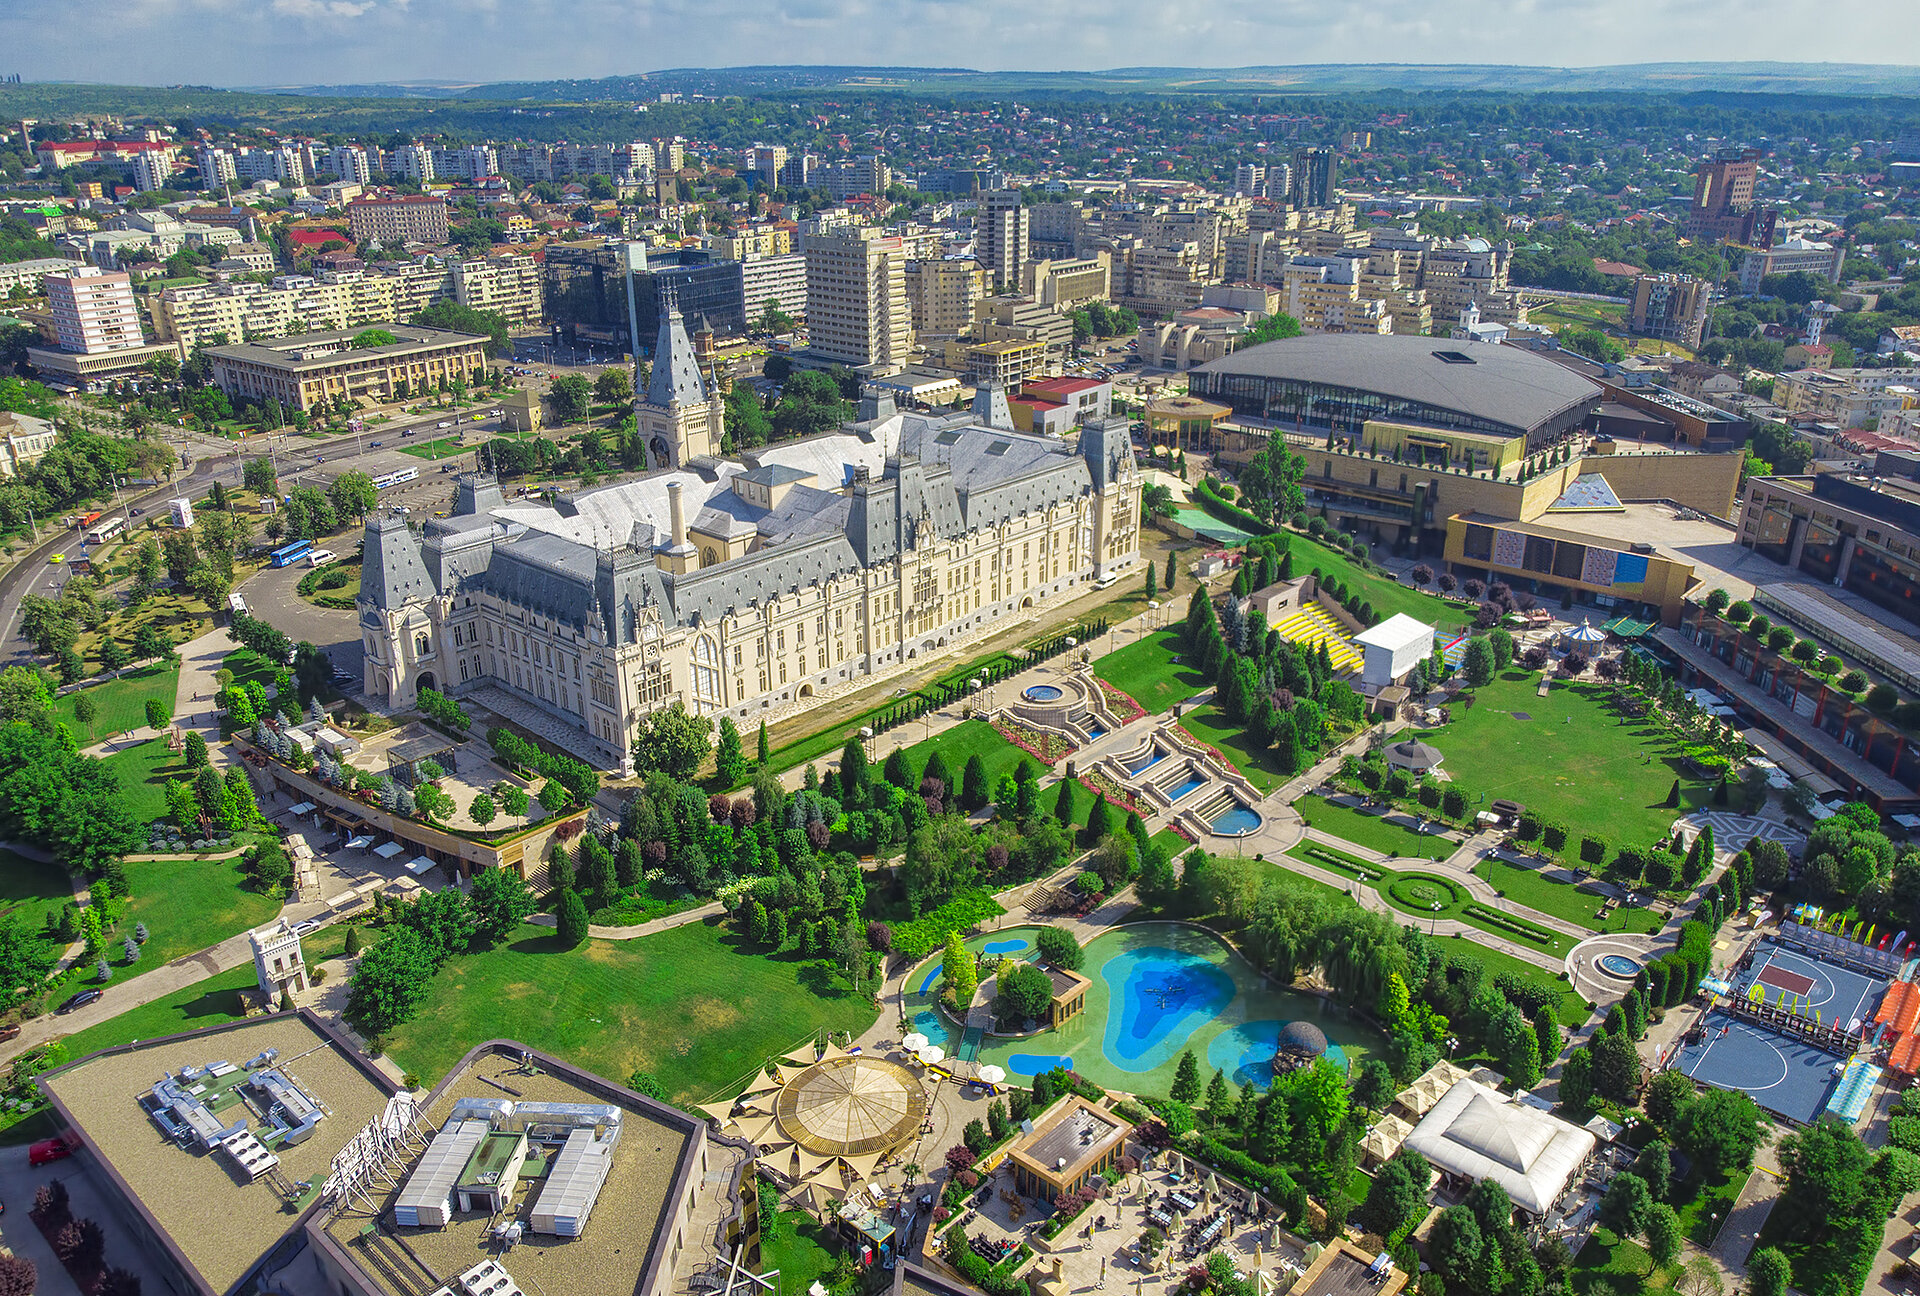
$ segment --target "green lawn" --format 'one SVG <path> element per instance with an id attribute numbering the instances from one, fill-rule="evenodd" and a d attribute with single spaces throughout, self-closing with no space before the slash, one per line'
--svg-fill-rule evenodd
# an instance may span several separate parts
<path id="1" fill-rule="evenodd" d="M 239 648 L 225 655 L 222 666 L 232 672 L 235 684 L 243 685 L 250 682 L 258 682 L 264 688 L 271 688 L 275 682 L 276 668 L 262 656 L 247 648 Z"/>
<path id="2" fill-rule="evenodd" d="M 61 696 L 54 701 L 53 710 L 56 718 L 68 724 L 79 744 L 87 746 L 108 736 L 146 725 L 145 704 L 149 698 L 160 698 L 171 715 L 177 694 L 179 662 L 152 664 L 125 673 L 118 678 Z M 81 724 L 74 716 L 75 701 L 82 696 L 89 698 L 97 709 L 92 724 Z"/>
<path id="3" fill-rule="evenodd" d="M 1599 932 L 1651 934 L 1660 930 L 1665 921 L 1654 908 L 1616 906 L 1603 922 L 1598 916 L 1602 902 L 1601 894 L 1589 887 L 1556 880 L 1545 875 L 1546 870 L 1521 866 L 1491 856 L 1475 866 L 1474 873 L 1491 884 L 1505 896 L 1528 907 Z"/>
<path id="4" fill-rule="evenodd" d="M 1657 1271 L 1648 1252 L 1635 1241 L 1622 1239 L 1605 1227 L 1596 1227 L 1576 1256 L 1568 1279 L 1575 1296 L 1584 1296 L 1604 1290 L 1610 1294 L 1631 1291 L 1643 1293 L 1670 1290 L 1678 1269 L 1678 1263 Z"/>
<path id="5" fill-rule="evenodd" d="M 1697 1245 L 1705 1248 L 1711 1244 L 1719 1228 L 1744 1189 L 1752 1173 L 1750 1168 L 1718 1176 L 1710 1182 L 1706 1182 L 1697 1174 L 1690 1174 L 1680 1185 L 1678 1193 L 1681 1204 L 1676 1205 L 1684 1234 Z"/>
<path id="6" fill-rule="evenodd" d="M 1376 615 L 1383 620 L 1397 613 L 1405 613 L 1442 630 L 1457 630 L 1472 622 L 1473 608 L 1469 605 L 1452 602 L 1396 581 L 1375 571 L 1362 571 L 1351 557 L 1303 534 L 1289 533 L 1286 537 L 1295 577 L 1305 576 L 1316 568 L 1326 577 L 1337 577 L 1348 589 L 1373 605 Z"/>
<path id="7" fill-rule="evenodd" d="M 133 893 L 119 930 L 130 935 L 136 922 L 145 922 L 150 934 L 139 963 L 123 971 L 116 956 L 109 957 L 117 977 L 147 971 L 176 958 L 199 951 L 250 928 L 267 923 L 280 911 L 281 903 L 250 889 L 243 889 L 238 859 L 231 860 L 129 861 L 125 865 Z"/>
<path id="8" fill-rule="evenodd" d="M 0 913 L 18 916 L 28 930 L 41 930 L 48 912 L 56 913 L 72 896 L 70 877 L 66 870 L 55 864 L 31 860 L 7 851 L 0 851 Z"/>
<path id="9" fill-rule="evenodd" d="M 125 794 L 123 802 L 136 821 L 143 826 L 167 815 L 165 783 L 189 776 L 182 756 L 171 752 L 164 738 L 154 738 L 102 758 L 103 762 L 116 771 Z"/>
<path id="10" fill-rule="evenodd" d="M 1617 845 L 1648 846 L 1666 834 L 1677 816 L 1709 800 L 1710 788 L 1682 780 L 1682 806 L 1677 809 L 1662 806 L 1678 771 L 1678 744 L 1653 720 L 1626 720 L 1613 712 L 1610 687 L 1596 682 L 1556 682 L 1545 697 L 1536 696 L 1537 674 L 1512 669 L 1478 692 L 1472 708 L 1453 703 L 1451 723 L 1424 736 L 1447 755 L 1446 769 L 1470 794 L 1518 801 L 1547 820 L 1567 826 L 1574 839 L 1590 831 Z"/>
<path id="11" fill-rule="evenodd" d="M 1095 664 L 1095 675 L 1134 698 L 1149 714 L 1158 714 L 1206 689 L 1208 682 L 1197 666 L 1175 661 L 1184 652 L 1181 631 L 1169 629 L 1158 631 L 1101 658 Z"/>
<path id="12" fill-rule="evenodd" d="M 592 941 L 577 951 L 561 952 L 551 929 L 524 925 L 507 944 L 487 953 L 456 958 L 434 980 L 423 1011 L 386 1041 L 389 1051 L 404 1068 L 422 1076 L 440 1075 L 477 1042 L 499 1035 L 505 1021 L 524 1042 L 618 1080 L 639 1069 L 656 1074 L 679 1103 L 702 1102 L 721 1092 L 735 1092 L 759 1064 L 823 1030 L 863 1032 L 877 1016 L 869 1000 L 853 994 L 823 961 L 742 953 L 734 932 L 697 922 L 631 942 Z"/>
<path id="13" fill-rule="evenodd" d="M 1271 792 L 1292 777 L 1278 766 L 1271 748 L 1254 749 L 1242 726 L 1233 722 L 1213 703 L 1209 702 L 1186 712 L 1177 723 L 1199 741 L 1219 750 L 1232 765 L 1262 794 Z"/>
<path id="14" fill-rule="evenodd" d="M 408 445 L 400 448 L 402 453 L 423 459 L 434 460 L 462 453 L 469 448 L 464 446 L 460 438 L 448 436 L 422 443 Z"/>
<path id="15" fill-rule="evenodd" d="M 1451 854 L 1458 844 L 1449 839 L 1423 834 L 1378 815 L 1328 801 L 1316 795 L 1306 795 L 1292 803 L 1308 826 L 1389 856 L 1424 859 Z"/>
<path id="16" fill-rule="evenodd" d="M 834 1265 L 841 1249 L 835 1237 L 807 1211 L 782 1211 L 770 1219 L 763 1219 L 761 1239 L 761 1272 L 766 1275 L 778 1271 L 772 1296 L 803 1296 L 817 1279 L 822 1279 Z"/>

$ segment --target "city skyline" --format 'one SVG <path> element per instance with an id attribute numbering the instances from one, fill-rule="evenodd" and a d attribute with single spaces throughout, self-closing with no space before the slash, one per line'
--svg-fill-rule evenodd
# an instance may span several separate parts
<path id="1" fill-rule="evenodd" d="M 1744 5 L 1638 0 L 1597 10 L 1553 0 L 1473 0 L 1438 17 L 1430 7 L 1401 0 L 1339 13 L 1301 3 L 1231 6 L 1200 13 L 1146 5 L 950 5 L 941 0 L 916 0 L 894 7 L 795 0 L 771 10 L 738 4 L 655 4 L 641 9 L 620 0 L 587 0 L 562 7 L 543 0 L 514 6 L 447 0 L 275 0 L 263 6 L 228 0 L 136 0 L 115 23 L 116 41 L 101 43 L 73 27 L 68 0 L 22 0 L 0 15 L 0 38 L 14 55 L 5 69 L 31 80 L 257 87 L 386 81 L 457 83 L 622 75 L 666 68 L 885 64 L 906 67 L 962 65 L 989 71 L 1085 71 L 1150 66 L 1207 70 L 1259 65 L 1374 64 L 1589 67 L 1621 62 L 1778 60 L 1806 64 L 1859 58 L 1858 31 L 1876 31 L 1872 57 L 1883 66 L 1920 65 L 1920 33 L 1897 21 L 1906 11 L 1889 0 L 1856 5 L 1857 21 L 1808 27 L 1784 0 Z M 939 59 L 929 59 L 928 33 L 939 33 Z M 435 50 L 435 66 L 422 66 L 421 50 Z M 206 40 L 208 23 L 218 23 L 219 41 Z M 1626 31 L 1637 38 L 1629 50 L 1617 38 Z"/>

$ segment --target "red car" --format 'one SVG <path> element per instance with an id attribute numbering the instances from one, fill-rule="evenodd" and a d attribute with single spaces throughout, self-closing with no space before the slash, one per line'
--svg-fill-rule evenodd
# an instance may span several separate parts
<path id="1" fill-rule="evenodd" d="M 31 1167 L 37 1167 L 68 1158 L 75 1149 L 61 1136 L 31 1144 L 29 1152 L 29 1163 Z"/>

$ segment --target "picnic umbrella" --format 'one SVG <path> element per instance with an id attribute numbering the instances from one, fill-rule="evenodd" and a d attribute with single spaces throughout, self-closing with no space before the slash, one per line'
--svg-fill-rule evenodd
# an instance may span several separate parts
<path id="1" fill-rule="evenodd" d="M 944 1050 L 937 1046 L 930 1045 L 917 1051 L 916 1056 L 923 1065 L 930 1065 L 940 1062 L 945 1056 Z"/>
<path id="2" fill-rule="evenodd" d="M 928 1037 L 922 1033 L 916 1032 L 907 1035 L 901 1040 L 902 1047 L 908 1051 L 916 1053 L 926 1048 L 929 1043 Z"/>
<path id="3" fill-rule="evenodd" d="M 979 1075 L 982 1080 L 996 1084 L 1004 1082 L 1006 1074 L 1003 1068 L 993 1065 L 988 1065 L 980 1068 Z"/>

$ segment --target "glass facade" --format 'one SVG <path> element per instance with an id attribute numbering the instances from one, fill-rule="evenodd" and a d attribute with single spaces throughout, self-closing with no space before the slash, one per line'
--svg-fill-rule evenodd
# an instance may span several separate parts
<path id="1" fill-rule="evenodd" d="M 649 353 L 657 336 L 664 289 L 670 285 L 691 333 L 704 325 L 723 337 L 747 331 L 741 263 L 705 261 L 705 253 L 650 253 L 648 271 L 636 278 L 636 310 L 643 353 Z M 596 335 L 625 335 L 628 323 L 623 250 L 618 247 L 584 249 L 556 247 L 547 250 L 544 272 L 547 319 L 570 339 L 581 329 Z"/>

